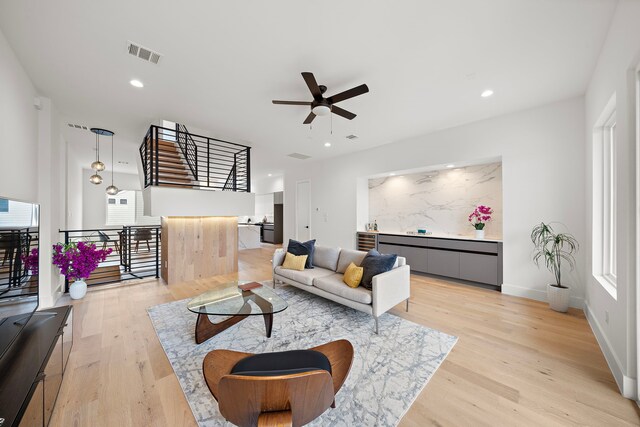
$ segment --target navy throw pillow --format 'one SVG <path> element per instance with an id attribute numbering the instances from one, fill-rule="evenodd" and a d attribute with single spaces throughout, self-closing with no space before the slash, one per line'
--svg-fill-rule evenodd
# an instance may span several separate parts
<path id="1" fill-rule="evenodd" d="M 359 266 L 363 268 L 363 276 L 360 284 L 367 289 L 372 291 L 372 278 L 377 275 L 391 270 L 396 262 L 397 258 L 396 254 L 383 255 L 374 249 L 372 249 L 367 254 Z"/>
<path id="2" fill-rule="evenodd" d="M 305 269 L 313 269 L 313 256 L 315 248 L 315 239 L 305 242 L 301 242 L 290 239 L 288 245 L 287 252 L 288 252 L 294 255 L 307 255 L 307 257 L 305 265 Z"/>

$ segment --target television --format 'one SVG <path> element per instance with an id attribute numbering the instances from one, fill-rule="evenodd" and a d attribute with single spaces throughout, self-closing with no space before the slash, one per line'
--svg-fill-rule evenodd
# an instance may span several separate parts
<path id="1" fill-rule="evenodd" d="M 0 197 L 0 359 L 2 358 L 39 306 L 38 256 L 32 256 L 34 249 L 38 252 L 39 244 L 39 205 Z"/>

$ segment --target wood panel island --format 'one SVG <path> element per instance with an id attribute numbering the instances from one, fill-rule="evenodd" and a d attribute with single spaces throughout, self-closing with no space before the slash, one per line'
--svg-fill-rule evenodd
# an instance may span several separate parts
<path id="1" fill-rule="evenodd" d="M 357 232 L 358 249 L 367 250 L 374 247 L 382 253 L 393 253 L 406 258 L 412 272 L 437 276 L 501 291 L 502 281 L 502 241 L 489 239 L 477 240 L 470 238 L 454 236 L 424 235 L 412 235 L 399 233 L 367 232 Z"/>

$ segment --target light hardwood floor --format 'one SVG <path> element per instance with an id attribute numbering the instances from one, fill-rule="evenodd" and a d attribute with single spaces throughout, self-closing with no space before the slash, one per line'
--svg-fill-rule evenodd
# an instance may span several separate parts
<path id="1" fill-rule="evenodd" d="M 459 341 L 401 422 L 400 426 L 521 426 L 588 425 L 597 426 L 640 425 L 640 412 L 635 403 L 621 397 L 601 352 L 582 312 L 574 309 L 568 314 L 555 313 L 542 303 L 520 298 L 505 296 L 500 293 L 413 275 L 410 313 L 405 313 L 401 305 L 392 310 L 394 314 L 459 337 Z M 168 286 L 154 279 L 90 291 L 83 301 L 74 301 L 74 342 L 69 364 L 50 426 L 195 426 L 195 422 L 176 378 L 162 349 L 146 312 L 147 307 L 196 295 L 206 290 L 201 283 Z M 239 279 L 266 280 L 271 278 L 270 263 L 273 247 L 267 244 L 261 249 L 241 251 Z M 234 279 L 236 274 L 218 277 L 221 282 Z M 71 303 L 67 298 L 61 304 Z"/>

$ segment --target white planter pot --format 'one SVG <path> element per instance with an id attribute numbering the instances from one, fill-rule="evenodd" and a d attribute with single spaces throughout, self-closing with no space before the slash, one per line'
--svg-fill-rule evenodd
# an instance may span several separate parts
<path id="1" fill-rule="evenodd" d="M 85 281 L 81 279 L 82 280 L 77 280 L 72 283 L 69 287 L 69 294 L 72 299 L 76 300 L 81 299 L 86 295 L 87 289 L 87 285 Z"/>
<path id="2" fill-rule="evenodd" d="M 569 307 L 570 293 L 570 288 L 560 288 L 549 284 L 547 287 L 547 291 L 548 301 L 551 309 L 555 311 L 562 312 L 567 312 Z"/>
<path id="3" fill-rule="evenodd" d="M 480 230 L 476 229 L 475 232 L 475 239 L 479 239 L 480 240 L 484 239 L 485 235 L 485 231 L 484 229 Z"/>

